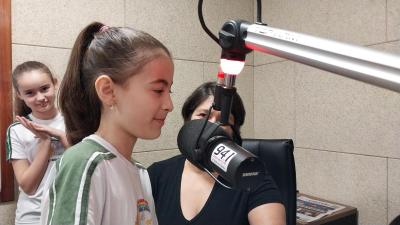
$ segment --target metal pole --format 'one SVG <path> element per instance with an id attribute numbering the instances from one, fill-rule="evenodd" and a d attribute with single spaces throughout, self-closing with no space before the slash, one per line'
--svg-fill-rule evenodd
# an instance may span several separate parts
<path id="1" fill-rule="evenodd" d="M 400 56 L 382 52 L 367 48 L 326 39 L 290 31 L 275 28 L 264 25 L 250 24 L 244 36 L 245 44 L 247 48 L 284 58 L 324 70 L 338 74 L 367 83 L 395 91 L 400 93 Z"/>

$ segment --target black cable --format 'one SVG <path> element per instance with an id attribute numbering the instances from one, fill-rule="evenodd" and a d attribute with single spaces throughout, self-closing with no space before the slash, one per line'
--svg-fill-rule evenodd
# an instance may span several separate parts
<path id="1" fill-rule="evenodd" d="M 201 137 L 203 133 L 208 121 L 211 114 L 211 113 L 213 106 L 210 106 L 209 110 L 208 111 L 207 118 L 206 118 L 202 128 L 198 137 L 196 141 L 196 148 L 199 148 L 198 144 L 199 144 L 200 137 Z M 218 180 L 218 178 L 213 175 L 208 169 L 202 166 L 205 172 L 210 176 L 219 184 L 224 187 L 228 189 L 233 189 L 233 188 L 225 184 Z M 222 124 L 218 123 L 218 127 L 219 126 Z"/>
<path id="2" fill-rule="evenodd" d="M 199 0 L 198 5 L 198 14 L 201 25 L 204 31 L 219 45 L 219 40 L 207 27 L 204 21 L 202 9 L 203 0 Z"/>
<path id="3" fill-rule="evenodd" d="M 196 141 L 196 143 L 195 148 L 199 148 L 199 142 L 200 138 L 202 135 L 206 126 L 210 116 L 212 108 L 214 107 L 212 106 L 211 105 L 208 111 L 207 118 L 206 118 L 201 130 L 199 135 Z"/>
<path id="4" fill-rule="evenodd" d="M 208 28 L 205 23 L 202 10 L 203 0 L 199 0 L 198 3 L 198 14 L 199 20 L 204 31 L 219 45 L 219 40 Z M 262 9 L 262 5 L 261 0 L 258 0 L 256 1 L 257 5 L 257 21 L 255 22 L 262 24 L 261 13 Z"/>
<path id="5" fill-rule="evenodd" d="M 205 168 L 204 169 L 209 175 L 210 176 L 219 184 L 224 187 L 228 189 L 233 189 L 233 187 L 231 187 L 227 185 L 226 185 L 219 180 L 218 179 L 218 178 L 213 175 L 210 171 Z"/>
<path id="6" fill-rule="evenodd" d="M 261 15 L 262 7 L 261 0 L 257 0 L 257 21 L 255 22 L 260 23 L 262 23 Z"/>

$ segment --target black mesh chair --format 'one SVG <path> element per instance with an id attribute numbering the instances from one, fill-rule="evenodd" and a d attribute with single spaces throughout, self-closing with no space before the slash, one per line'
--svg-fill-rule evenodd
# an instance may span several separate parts
<path id="1" fill-rule="evenodd" d="M 296 192 L 297 188 L 296 185 L 296 175 L 294 158 L 293 153 L 293 141 L 290 139 L 244 139 L 242 146 L 246 149 L 259 157 L 265 164 L 266 168 L 273 178 L 281 193 L 286 212 L 286 221 L 287 225 L 296 225 Z"/>

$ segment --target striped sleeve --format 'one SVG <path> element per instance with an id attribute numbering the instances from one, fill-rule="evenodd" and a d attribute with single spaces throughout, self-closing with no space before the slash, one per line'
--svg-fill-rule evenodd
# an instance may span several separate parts
<path id="1" fill-rule="evenodd" d="M 47 223 L 49 225 L 71 224 L 78 225 L 88 224 L 89 202 L 89 194 L 92 177 L 98 165 L 104 160 L 108 160 L 116 157 L 112 153 L 90 141 L 85 141 L 74 146 L 65 153 L 61 159 L 56 162 L 56 176 L 49 193 L 49 203 Z"/>
<path id="2" fill-rule="evenodd" d="M 16 158 L 21 159 L 26 158 L 26 157 L 23 153 L 24 149 L 23 144 L 19 141 L 14 129 L 15 126 L 21 123 L 17 122 L 15 122 L 9 126 L 6 132 L 6 160 L 8 161 L 13 158 L 15 158 L 14 155 L 16 155 Z"/>

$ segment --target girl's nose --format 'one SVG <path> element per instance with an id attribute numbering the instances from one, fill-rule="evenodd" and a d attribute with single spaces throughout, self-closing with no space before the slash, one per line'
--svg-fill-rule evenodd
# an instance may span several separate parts
<path id="1" fill-rule="evenodd" d="M 165 101 L 164 100 L 163 109 L 169 112 L 171 112 L 173 109 L 174 108 L 171 96 L 172 95 L 168 94 Z"/>
<path id="2" fill-rule="evenodd" d="M 43 94 L 39 92 L 36 96 L 37 101 L 44 101 L 46 99 L 44 95 Z"/>

